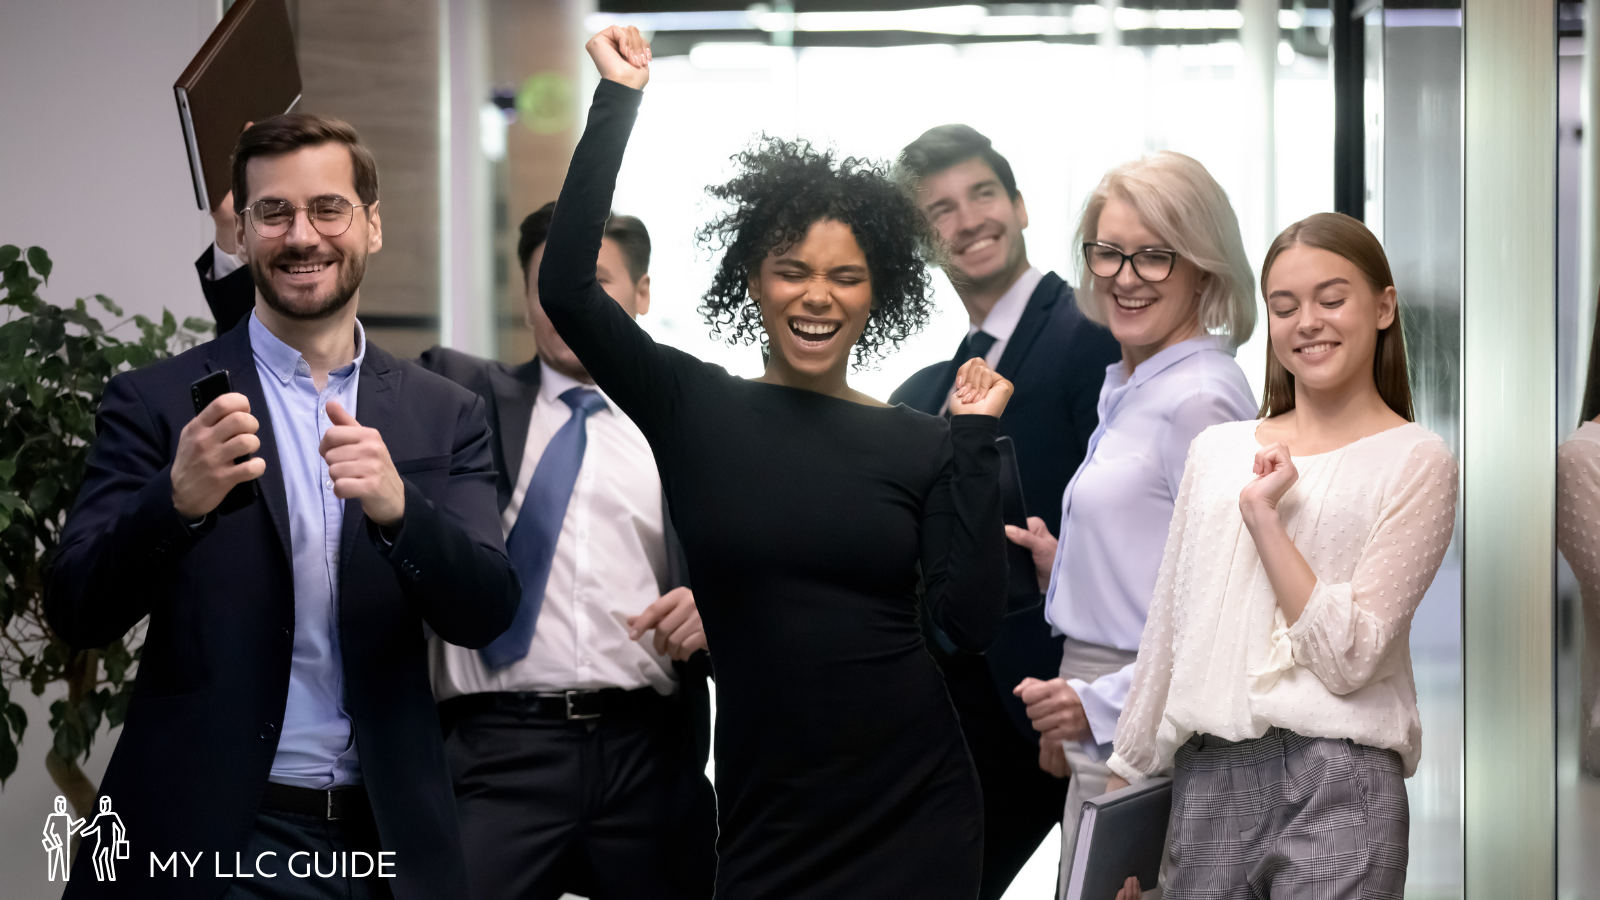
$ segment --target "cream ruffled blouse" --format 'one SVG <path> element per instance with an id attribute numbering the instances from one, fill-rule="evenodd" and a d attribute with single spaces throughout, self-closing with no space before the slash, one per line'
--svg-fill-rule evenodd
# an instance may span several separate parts
<path id="1" fill-rule="evenodd" d="M 1329 452 L 1293 458 L 1300 477 L 1278 504 L 1282 522 L 1318 580 L 1303 613 L 1292 626 L 1287 624 L 1239 510 L 1239 492 L 1251 480 L 1258 420 L 1214 425 L 1195 438 L 1189 453 L 1130 689 L 1116 732 L 1111 769 L 1133 783 L 1170 769 L 1177 748 L 1198 732 L 1234 741 L 1258 737 L 1274 725 L 1310 737 L 1342 738 L 1398 752 L 1408 777 L 1418 765 L 1421 733 L 1409 648 L 1411 618 L 1446 553 L 1455 522 L 1458 465 L 1441 439 L 1416 423 L 1397 426 Z"/>

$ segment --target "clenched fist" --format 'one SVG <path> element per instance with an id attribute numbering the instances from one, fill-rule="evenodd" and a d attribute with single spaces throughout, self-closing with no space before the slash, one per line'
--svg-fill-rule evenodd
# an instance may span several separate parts
<path id="1" fill-rule="evenodd" d="M 702 622 L 691 591 L 685 587 L 677 587 L 661 597 L 640 614 L 627 620 L 630 638 L 643 641 L 647 632 L 654 630 L 653 644 L 656 653 L 677 661 L 685 661 L 696 652 L 707 648 Z"/>
<path id="2" fill-rule="evenodd" d="M 975 414 L 999 417 L 1003 412 L 1014 390 L 1012 383 L 990 368 L 982 358 L 974 357 L 962 365 L 958 371 L 954 388 L 950 396 L 949 411 L 952 415 Z"/>
<path id="3" fill-rule="evenodd" d="M 601 77 L 635 89 L 643 89 L 649 80 L 650 46 L 635 26 L 608 26 L 590 39 L 585 47 Z"/>
<path id="4" fill-rule="evenodd" d="M 381 527 L 397 526 L 403 517 L 405 504 L 404 485 L 393 464 L 382 436 L 376 429 L 363 426 L 336 401 L 329 400 L 326 409 L 332 425 L 324 434 L 318 450 L 327 464 L 335 496 L 344 499 L 359 499 L 367 517 Z"/>

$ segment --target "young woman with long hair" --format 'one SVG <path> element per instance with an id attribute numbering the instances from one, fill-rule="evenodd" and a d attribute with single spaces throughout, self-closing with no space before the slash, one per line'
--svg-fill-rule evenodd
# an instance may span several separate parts
<path id="1" fill-rule="evenodd" d="M 1170 769 L 1174 778 L 1165 897 L 1347 896 L 1401 898 L 1408 848 L 1408 810 L 1403 778 L 1414 772 L 1420 752 L 1421 730 L 1408 645 L 1411 618 L 1447 550 L 1455 519 L 1458 468 L 1442 439 L 1414 423 L 1397 293 L 1383 249 L 1372 234 L 1353 218 L 1325 212 L 1297 222 L 1274 239 L 1261 278 L 1269 331 L 1268 372 L 1260 420 L 1215 426 L 1200 434 L 1191 447 L 1134 673 L 1108 765 L 1121 779 L 1136 782 Z"/>

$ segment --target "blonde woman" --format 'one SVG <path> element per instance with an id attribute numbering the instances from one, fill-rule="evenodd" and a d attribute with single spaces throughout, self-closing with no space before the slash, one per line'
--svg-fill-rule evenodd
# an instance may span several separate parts
<path id="1" fill-rule="evenodd" d="M 1173 770 L 1173 806 L 1168 835 L 1167 898 L 1294 896 L 1402 897 L 1408 850 L 1408 806 L 1403 782 L 1419 761 L 1421 732 L 1408 645 L 1410 622 L 1448 547 L 1455 517 L 1458 468 L 1442 439 L 1414 423 L 1397 295 L 1383 249 L 1361 222 L 1326 212 L 1289 226 L 1270 246 L 1261 275 L 1269 326 L 1268 372 L 1261 420 L 1216 426 L 1198 436 L 1191 448 L 1130 690 L 1116 734 L 1112 787 Z M 1118 897 L 1138 895 L 1131 884 Z"/>
<path id="2" fill-rule="evenodd" d="M 1011 529 L 1008 536 L 1033 550 L 1049 622 L 1064 638 L 1059 677 L 1047 680 L 1026 679 L 1016 688 L 1041 739 L 1041 767 L 1070 780 L 1063 812 L 1062 865 L 1070 865 L 1083 799 L 1103 793 L 1109 772 L 1105 764 L 1129 682 L 1189 444 L 1205 427 L 1252 416 L 1257 404 L 1232 353 L 1254 329 L 1255 289 L 1235 216 L 1224 190 L 1198 161 L 1178 153 L 1162 151 L 1110 170 L 1087 200 L 1076 234 L 1082 261 L 1077 300 L 1086 317 L 1108 328 L 1121 347 L 1121 359 L 1107 368 L 1097 407 L 1099 422 L 1088 443 L 1085 458 L 1063 494 L 1059 545 L 1037 518 L 1029 530 Z"/>

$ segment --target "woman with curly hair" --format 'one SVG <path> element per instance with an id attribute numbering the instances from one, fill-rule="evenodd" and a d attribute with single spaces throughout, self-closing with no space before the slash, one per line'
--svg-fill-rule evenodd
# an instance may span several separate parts
<path id="1" fill-rule="evenodd" d="M 742 174 L 711 192 L 733 207 L 700 233 L 724 254 L 702 308 L 715 331 L 742 342 L 763 341 L 767 359 L 764 375 L 747 381 L 653 341 L 595 283 L 595 259 L 624 149 L 648 75 L 649 48 L 635 29 L 611 27 L 586 46 L 602 77 L 555 212 L 539 277 L 540 299 L 557 329 L 604 391 L 638 424 L 652 446 L 685 551 L 717 678 L 716 775 L 720 826 L 716 897 L 973 897 L 977 894 L 982 836 L 978 782 L 941 676 L 921 640 L 919 602 L 953 640 L 974 651 L 990 643 L 1002 617 L 1006 582 L 994 436 L 1012 386 L 975 358 L 961 369 L 948 421 L 877 402 L 847 385 L 846 369 L 896 345 L 928 318 L 928 277 L 919 254 L 926 228 L 917 209 L 878 168 L 795 144 L 768 140 L 738 158 Z"/>

